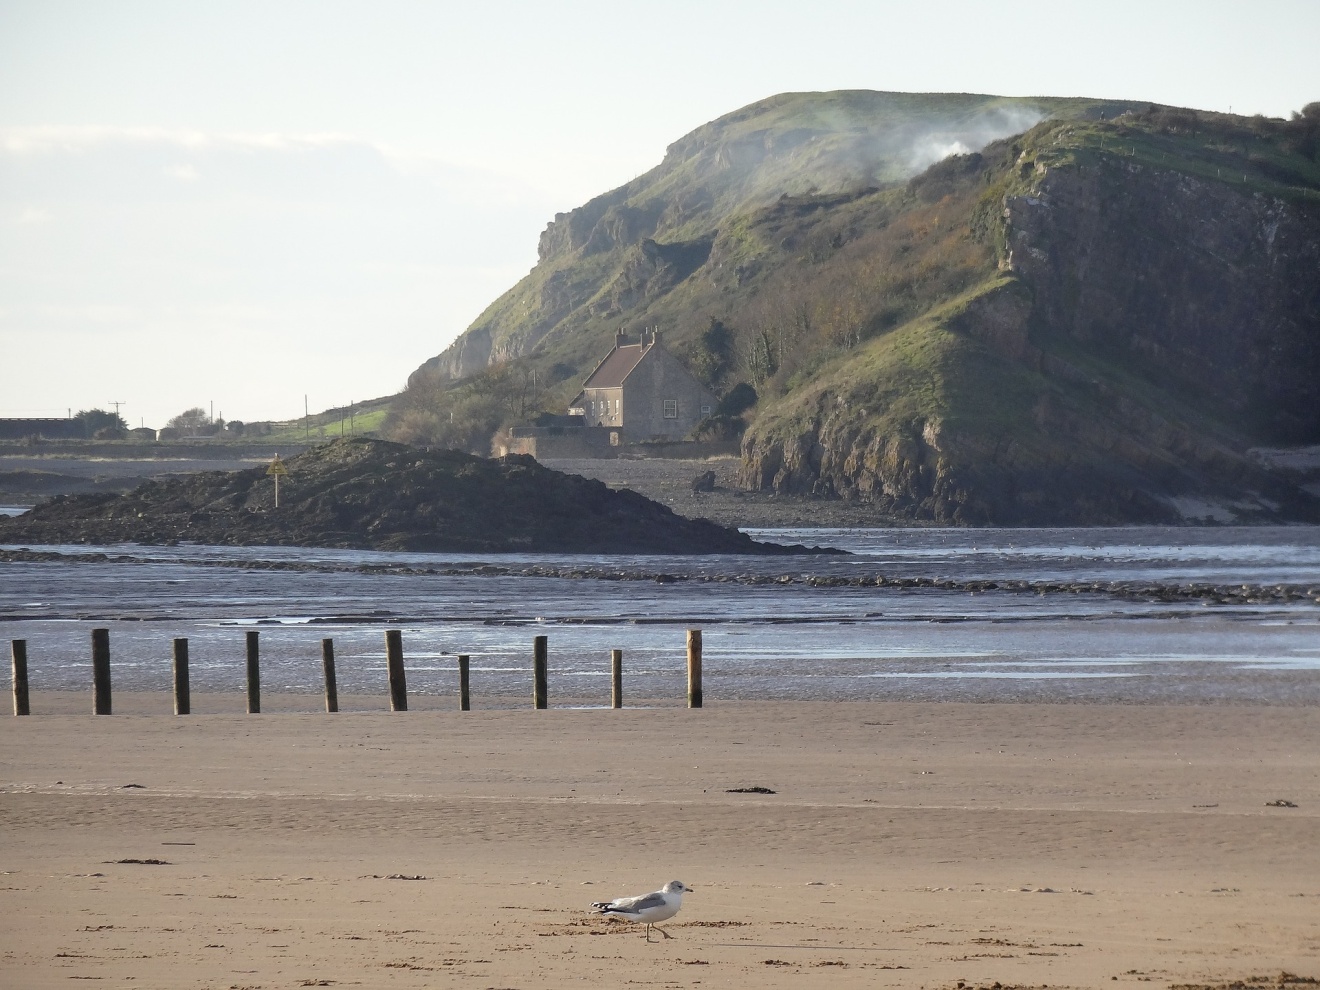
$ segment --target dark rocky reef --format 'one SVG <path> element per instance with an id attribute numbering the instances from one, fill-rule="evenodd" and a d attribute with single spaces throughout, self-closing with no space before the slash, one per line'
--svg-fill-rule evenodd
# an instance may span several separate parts
<path id="1" fill-rule="evenodd" d="M 356 438 L 336 440 L 292 458 L 281 484 L 279 509 L 274 506 L 274 484 L 264 468 L 225 472 L 215 471 L 147 483 L 124 495 L 98 494 L 58 497 L 14 519 L 0 519 L 0 544 L 165 544 L 185 541 L 213 545 L 285 545 L 408 551 L 660 554 L 786 554 L 807 549 L 758 543 L 738 531 L 703 520 L 689 520 L 631 490 L 614 491 L 600 482 L 551 470 L 524 456 L 487 459 L 450 450 L 427 450 L 389 442 Z"/>

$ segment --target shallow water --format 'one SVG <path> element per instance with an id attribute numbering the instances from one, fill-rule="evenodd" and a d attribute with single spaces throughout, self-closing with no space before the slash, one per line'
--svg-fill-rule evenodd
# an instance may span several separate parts
<path id="1" fill-rule="evenodd" d="M 402 628 L 410 693 L 455 695 L 457 653 L 471 654 L 473 694 L 477 705 L 520 704 L 530 691 L 531 637 L 549 635 L 551 699 L 608 699 L 609 649 L 624 649 L 627 698 L 682 699 L 685 628 L 704 629 L 706 698 L 1029 700 L 1320 703 L 1320 608 L 1311 600 L 1224 605 L 1142 599 L 1080 589 L 1065 593 L 810 585 L 807 579 L 870 576 L 1183 586 L 1203 584 L 1320 587 L 1320 527 L 1262 529 L 952 530 L 754 530 L 757 538 L 848 548 L 854 555 L 787 558 L 431 555 L 285 548 L 166 547 L 60 548 L 76 554 L 98 549 L 134 556 L 131 562 L 0 563 L 0 620 L 9 638 L 27 639 L 33 689 L 84 689 L 90 684 L 89 630 L 110 627 L 115 690 L 169 690 L 171 638 L 189 637 L 194 691 L 242 691 L 245 629 L 261 628 L 263 691 L 320 691 L 320 638 L 334 637 L 341 693 L 385 694 L 384 628 Z M 497 573 L 537 567 L 599 575 L 578 578 Z M 322 570 L 253 570 L 232 566 L 264 561 Z M 451 570 L 462 573 L 376 573 L 361 567 Z"/>

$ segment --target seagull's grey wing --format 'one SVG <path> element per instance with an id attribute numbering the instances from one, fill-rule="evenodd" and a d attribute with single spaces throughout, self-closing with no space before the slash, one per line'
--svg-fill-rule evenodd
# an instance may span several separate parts
<path id="1" fill-rule="evenodd" d="M 668 903 L 663 892 L 656 891 L 648 894 L 626 899 L 626 901 L 615 901 L 615 910 L 619 910 L 621 905 L 626 905 L 621 908 L 629 912 L 638 912 L 652 908 L 663 906 Z"/>

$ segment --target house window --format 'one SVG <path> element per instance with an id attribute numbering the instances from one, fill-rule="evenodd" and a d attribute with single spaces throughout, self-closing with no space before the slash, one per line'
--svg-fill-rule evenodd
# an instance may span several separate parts
<path id="1" fill-rule="evenodd" d="M 663 400 L 663 417 L 667 419 L 677 418 L 678 414 L 677 405 L 677 400 Z"/>
<path id="2" fill-rule="evenodd" d="M 712 408 L 710 405 L 702 405 L 700 408 L 701 415 L 704 416 L 710 415 Z"/>
<path id="3" fill-rule="evenodd" d="M 620 446 L 620 435 L 618 431 L 611 431 L 609 435 L 610 446 Z"/>

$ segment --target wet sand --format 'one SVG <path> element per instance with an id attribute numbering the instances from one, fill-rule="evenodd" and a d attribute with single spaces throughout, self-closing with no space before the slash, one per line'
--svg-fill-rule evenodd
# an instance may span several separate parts
<path id="1" fill-rule="evenodd" d="M 243 716 L 237 696 L 197 696 L 194 717 L 173 718 L 165 695 L 117 693 L 115 717 L 90 717 L 87 694 L 34 693 L 32 718 L 0 717 L 1 986 L 29 988 L 78 985 L 150 987 L 871 987 L 1216 985 L 1251 976 L 1320 975 L 1320 712 L 1310 708 L 1124 705 L 829 703 L 716 703 L 698 712 L 685 709 L 357 712 L 326 716 L 313 696 L 268 696 L 262 716 Z M 589 902 L 651 889 L 673 878 L 694 887 L 665 939 L 647 945 L 637 929 L 591 917 Z M 345 699 L 345 707 L 379 707 L 380 699 Z M 775 794 L 728 793 L 754 786 Z"/>

